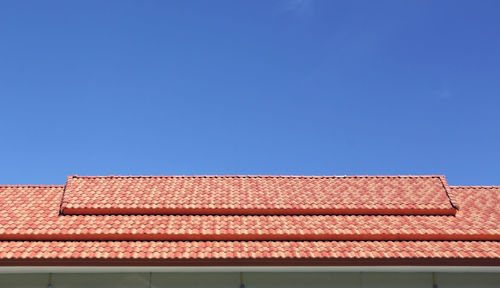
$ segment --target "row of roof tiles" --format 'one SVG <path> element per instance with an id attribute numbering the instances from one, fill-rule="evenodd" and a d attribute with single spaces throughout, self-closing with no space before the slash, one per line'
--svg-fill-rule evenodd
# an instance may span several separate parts
<path id="1" fill-rule="evenodd" d="M 243 258 L 249 259 L 254 258 L 384 258 L 500 258 L 500 242 L 478 241 L 336 241 L 0 241 L 0 259 L 103 259 L 115 258 L 124 259 L 190 259 Z"/>
<path id="2" fill-rule="evenodd" d="M 452 215 L 456 213 L 445 179 L 440 176 L 414 177 L 246 177 L 220 177 L 216 176 L 196 177 L 83 177 L 73 176 L 68 178 L 61 207 L 62 213 L 67 214 L 261 214 L 401 214 Z"/>
<path id="3" fill-rule="evenodd" d="M 239 177 L 233 176 L 175 177 L 87 177 L 71 176 L 65 186 L 30 185 L 26 186 L 0 186 L 0 261 L 71 259 L 75 260 L 122 259 L 292 259 L 420 259 L 435 258 L 458 259 L 490 259 L 500 262 L 500 212 L 499 205 L 500 187 L 449 187 L 443 176 L 317 177 Z M 168 206 L 173 201 L 176 211 L 190 207 L 199 212 L 213 204 L 219 208 L 229 205 L 247 211 L 261 207 L 268 209 L 300 207 L 301 215 L 66 215 L 69 209 L 82 209 L 81 214 L 95 213 L 91 209 L 123 209 L 132 209 L 147 214 L 148 205 Z M 362 208 L 366 214 L 390 208 L 405 215 L 310 215 L 320 207 L 346 209 Z M 436 216 L 438 209 L 453 209 L 453 214 Z M 427 215 L 413 215 L 423 210 L 427 208 Z"/>
<path id="4" fill-rule="evenodd" d="M 3 187 L 0 191 L 0 240 L 67 240 L 71 239 L 92 240 L 206 240 L 339 240 L 446 240 L 500 240 L 498 189 L 455 189 L 457 199 L 462 207 L 455 216 L 415 216 L 409 215 L 397 216 L 363 215 L 287 215 L 262 216 L 230 215 L 214 215 L 210 216 L 188 215 L 59 215 L 59 208 L 62 189 L 47 188 Z"/>

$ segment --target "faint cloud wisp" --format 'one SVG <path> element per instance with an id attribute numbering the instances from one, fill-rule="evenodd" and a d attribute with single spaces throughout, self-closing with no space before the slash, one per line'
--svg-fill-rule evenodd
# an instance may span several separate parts
<path id="1" fill-rule="evenodd" d="M 439 91 L 439 98 L 444 99 L 450 99 L 452 98 L 452 94 L 450 90 L 446 88 L 444 88 Z"/>
<path id="2" fill-rule="evenodd" d="M 304 16 L 309 15 L 312 11 L 312 4 L 313 0 L 287 0 L 284 5 L 286 10 L 299 16 Z"/>

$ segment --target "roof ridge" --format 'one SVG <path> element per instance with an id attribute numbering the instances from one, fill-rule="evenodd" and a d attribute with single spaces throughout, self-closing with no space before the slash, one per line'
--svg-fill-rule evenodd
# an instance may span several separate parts
<path id="1" fill-rule="evenodd" d="M 81 175 L 72 175 L 67 178 L 440 178 L 445 177 L 442 175 L 97 175 L 93 176 Z"/>
<path id="2" fill-rule="evenodd" d="M 60 185 L 56 185 L 50 184 L 51 185 L 37 184 L 33 185 L 29 184 L 12 184 L 14 185 L 8 184 L 0 184 L 0 188 L 41 188 L 62 188 L 66 185 L 62 184 Z"/>
<path id="3" fill-rule="evenodd" d="M 448 186 L 452 189 L 500 189 L 500 185 L 455 185 L 453 186 Z"/>

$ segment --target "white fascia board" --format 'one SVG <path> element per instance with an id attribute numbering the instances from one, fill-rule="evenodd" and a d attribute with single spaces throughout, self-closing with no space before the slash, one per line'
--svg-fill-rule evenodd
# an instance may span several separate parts
<path id="1" fill-rule="evenodd" d="M 188 273 L 209 272 L 213 273 L 222 272 L 272 272 L 276 273 L 283 272 L 442 272 L 465 273 L 500 273 L 500 266 L 240 266 L 242 267 L 234 266 L 204 266 L 200 267 L 190 266 L 123 266 L 4 266 L 0 268 L 0 274 L 31 273 L 147 273 L 151 272 L 156 273 L 166 273 L 170 272 L 181 273 Z"/>

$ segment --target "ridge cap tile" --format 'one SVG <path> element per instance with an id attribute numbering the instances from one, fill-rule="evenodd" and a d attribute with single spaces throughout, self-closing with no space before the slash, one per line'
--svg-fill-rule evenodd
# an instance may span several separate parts
<path id="1" fill-rule="evenodd" d="M 400 175 L 330 175 L 274 175 L 270 174 L 266 175 L 258 175 L 260 174 L 251 175 L 229 174 L 225 175 L 221 174 L 205 175 L 198 175 L 192 174 L 194 175 L 71 175 L 67 178 L 442 178 L 446 176 L 442 175 L 420 175 L 416 174 Z"/>
<path id="2" fill-rule="evenodd" d="M 448 186 L 452 189 L 500 189 L 500 185 L 454 185 L 452 186 Z"/>
<path id="3" fill-rule="evenodd" d="M 59 185 L 53 184 L 0 184 L 0 188 L 62 188 L 66 185 L 63 184 Z"/>

